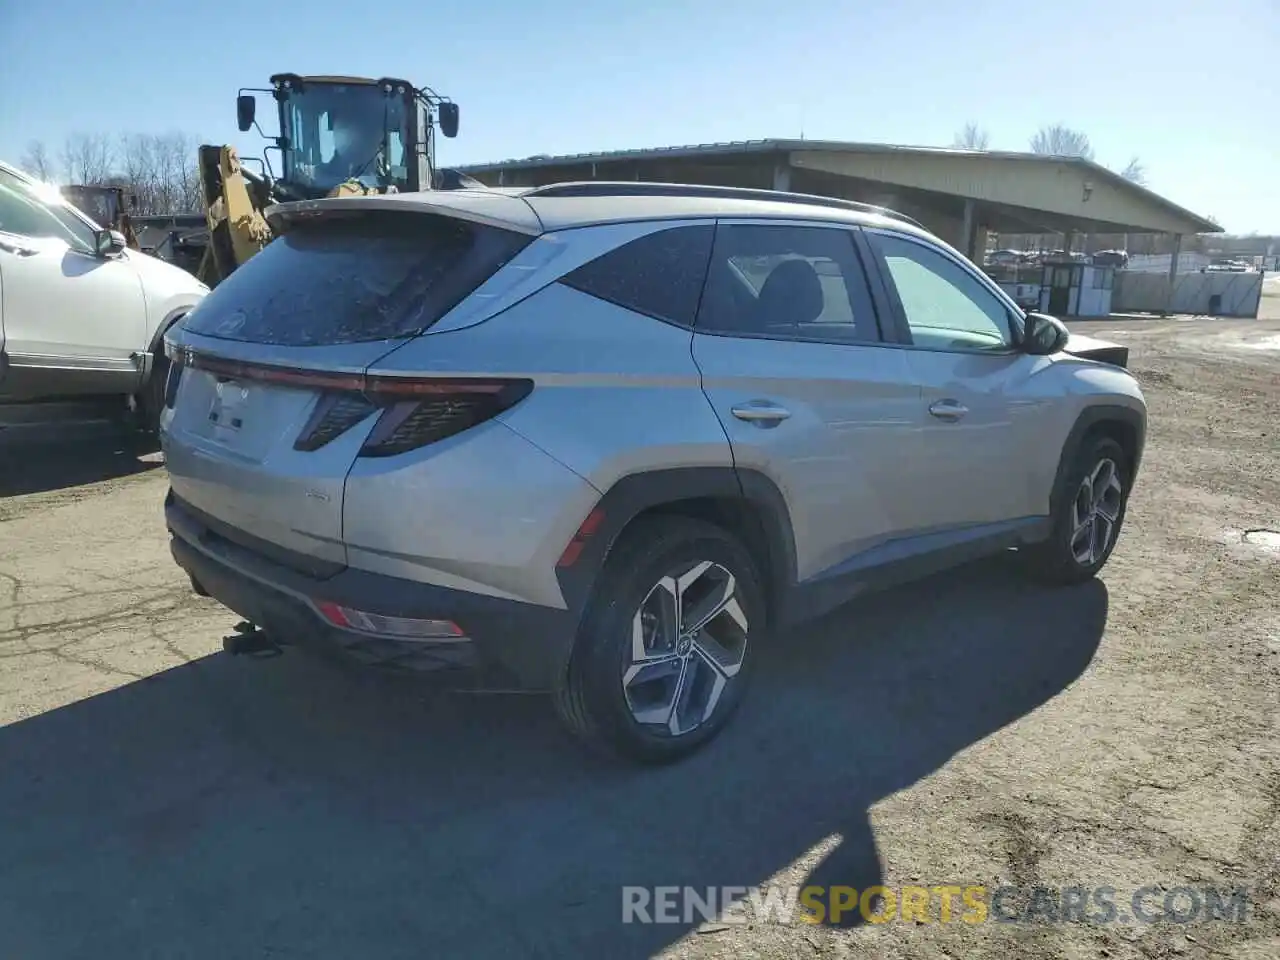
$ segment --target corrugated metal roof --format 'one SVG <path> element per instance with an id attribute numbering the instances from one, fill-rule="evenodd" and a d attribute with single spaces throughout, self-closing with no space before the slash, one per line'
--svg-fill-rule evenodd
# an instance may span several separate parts
<path id="1" fill-rule="evenodd" d="M 1000 158 L 1063 161 L 1078 161 L 1082 158 L 999 151 L 977 151 L 963 149 L 841 141 L 791 139 L 760 139 L 740 141 L 732 141 L 556 155 L 540 155 L 460 166 L 456 168 L 464 172 L 506 169 L 520 169 L 568 164 L 682 156 L 785 152 L 804 150 L 843 152 L 889 152 L 963 156 L 968 155 Z"/>
<path id="2" fill-rule="evenodd" d="M 973 157 L 1021 162 L 1070 164 L 1087 170 L 1092 174 L 1109 180 L 1153 203 L 1189 220 L 1204 232 L 1219 232 L 1223 229 L 1213 222 L 1178 205 L 1149 189 L 1126 179 L 1101 164 L 1079 157 L 1008 151 L 979 151 L 966 149 L 841 141 L 792 139 L 760 139 L 559 155 L 537 155 L 516 159 L 459 166 L 458 170 L 467 174 L 634 160 L 751 154 L 788 153 L 794 151 L 861 153 L 894 153 L 913 156 L 938 156 Z"/>

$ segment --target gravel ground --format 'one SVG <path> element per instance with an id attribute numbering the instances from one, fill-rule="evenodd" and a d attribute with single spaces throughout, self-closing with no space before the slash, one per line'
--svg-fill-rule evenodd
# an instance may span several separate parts
<path id="1" fill-rule="evenodd" d="M 437 697 L 395 677 L 342 675 L 296 654 L 257 662 L 219 652 L 235 616 L 194 595 L 169 559 L 159 509 L 166 482 L 156 454 L 137 456 L 107 435 L 46 447 L 0 445 L 0 958 L 564 956 L 781 957 L 1224 957 L 1259 960 L 1280 955 L 1280 550 L 1244 532 L 1280 526 L 1280 321 L 1162 321 L 1080 324 L 1075 329 L 1127 342 L 1152 410 L 1148 452 L 1119 549 L 1099 581 L 1062 592 L 1029 587 L 1002 560 L 866 599 L 775 645 L 747 710 L 709 751 L 676 768 L 635 771 L 589 761 L 564 741 L 540 697 Z M 1121 912 L 1113 923 L 942 922 L 936 899 L 926 922 L 783 924 L 748 913 L 749 923 L 622 924 L 622 886 L 756 886 L 867 886 L 1114 887 Z M 1249 890 L 1246 919 L 1139 922 L 1125 909 L 1141 887 L 1157 913 L 1165 893 L 1183 886 Z"/>

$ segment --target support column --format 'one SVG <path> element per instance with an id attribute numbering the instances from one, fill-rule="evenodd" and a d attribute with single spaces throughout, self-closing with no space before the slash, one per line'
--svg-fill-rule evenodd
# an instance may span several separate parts
<path id="1" fill-rule="evenodd" d="M 1180 255 L 1180 251 L 1182 240 L 1182 234 L 1175 234 L 1173 237 L 1170 265 L 1168 276 L 1171 284 L 1176 280 Z"/>
<path id="2" fill-rule="evenodd" d="M 974 235 L 973 248 L 974 252 L 971 258 L 977 266 L 982 267 L 985 261 L 991 232 L 986 226 L 978 225 L 975 230 Z"/>
<path id="3" fill-rule="evenodd" d="M 987 230 L 979 223 L 980 211 L 977 201 L 967 198 L 964 205 L 959 247 L 962 253 L 978 266 L 982 266 L 986 252 Z"/>
<path id="4" fill-rule="evenodd" d="M 775 164 L 773 174 L 773 182 L 772 189 L 776 191 L 789 192 L 791 189 L 791 167 L 788 156 Z"/>
<path id="5" fill-rule="evenodd" d="M 1166 302 L 1166 312 L 1173 313 L 1174 292 L 1177 280 L 1177 275 L 1183 234 L 1174 234 L 1173 239 L 1168 277 L 1168 286 Z"/>
<path id="6" fill-rule="evenodd" d="M 976 221 L 976 205 L 974 200 L 966 199 L 964 203 L 961 233 L 961 250 L 970 260 L 977 262 L 974 257 L 973 244 Z"/>

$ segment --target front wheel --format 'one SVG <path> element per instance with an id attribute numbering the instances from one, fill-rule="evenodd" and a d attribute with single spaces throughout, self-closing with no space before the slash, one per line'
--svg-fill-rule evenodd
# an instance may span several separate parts
<path id="1" fill-rule="evenodd" d="M 692 753 L 721 731 L 740 702 L 749 680 L 754 642 L 764 630 L 765 608 L 759 577 L 750 555 L 736 539 L 717 526 L 683 517 L 667 516 L 641 520 L 626 532 L 608 558 L 579 633 L 567 673 L 555 693 L 557 710 L 570 731 L 589 744 L 640 762 L 665 763 Z"/>
<path id="2" fill-rule="evenodd" d="M 162 347 L 153 353 L 151 371 L 147 382 L 137 396 L 140 428 L 147 433 L 153 434 L 158 433 L 160 418 L 164 405 L 170 362 Z"/>
<path id="3" fill-rule="evenodd" d="M 1066 479 L 1065 494 L 1058 505 L 1048 540 L 1027 549 L 1030 571 L 1036 579 L 1049 584 L 1069 584 L 1081 582 L 1095 576 L 1106 563 L 1117 542 L 1125 515 L 1130 485 L 1128 459 L 1120 445 L 1110 438 L 1100 438 L 1084 445 Z"/>

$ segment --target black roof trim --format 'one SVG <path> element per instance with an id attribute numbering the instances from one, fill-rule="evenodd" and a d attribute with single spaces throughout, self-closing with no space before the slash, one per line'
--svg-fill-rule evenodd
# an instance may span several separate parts
<path id="1" fill-rule="evenodd" d="M 755 200 L 771 202 L 801 204 L 841 209 L 882 216 L 908 223 L 923 230 L 927 229 L 915 219 L 888 208 L 854 201 L 817 195 L 749 188 L 698 184 L 681 184 L 640 181 L 576 181 L 557 183 L 530 189 L 522 195 L 528 197 L 593 197 L 616 196 L 653 196 Z"/>

